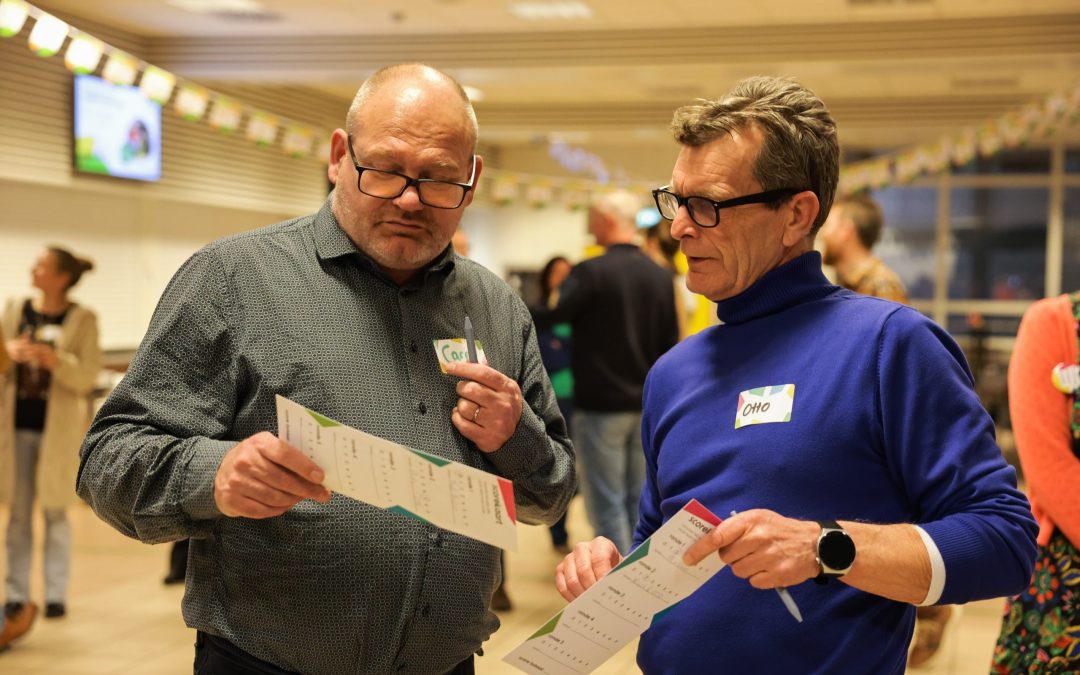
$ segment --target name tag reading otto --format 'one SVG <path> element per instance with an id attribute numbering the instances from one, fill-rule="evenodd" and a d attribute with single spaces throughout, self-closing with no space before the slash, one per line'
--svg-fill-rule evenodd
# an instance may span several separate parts
<path id="1" fill-rule="evenodd" d="M 741 392 L 736 413 L 735 429 L 755 424 L 780 423 L 789 422 L 792 414 L 795 388 L 794 383 L 761 387 Z"/>

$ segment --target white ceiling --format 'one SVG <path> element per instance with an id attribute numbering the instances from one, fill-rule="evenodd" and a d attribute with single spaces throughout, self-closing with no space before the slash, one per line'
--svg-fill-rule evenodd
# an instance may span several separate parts
<path id="1" fill-rule="evenodd" d="M 179 9 L 164 0 L 40 0 L 38 6 L 145 37 L 151 61 L 195 81 L 311 87 L 347 101 L 362 79 L 382 64 L 417 59 L 443 68 L 484 93 L 477 105 L 483 140 L 508 146 L 535 141 L 539 135 L 556 133 L 585 146 L 643 147 L 667 142 L 666 125 L 674 108 L 694 97 L 718 97 L 740 78 L 760 73 L 793 75 L 815 91 L 832 107 L 847 146 L 882 147 L 926 141 L 1046 95 L 1080 78 L 1080 2 L 1076 0 L 674 0 L 585 0 L 594 13 L 588 20 L 526 21 L 509 12 L 507 0 L 304 0 L 258 0 L 266 16 L 200 14 Z"/>

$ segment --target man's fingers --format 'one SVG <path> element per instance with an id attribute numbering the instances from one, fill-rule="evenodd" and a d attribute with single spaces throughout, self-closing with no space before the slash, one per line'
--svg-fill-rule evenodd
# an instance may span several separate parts
<path id="1" fill-rule="evenodd" d="M 695 565 L 709 555 L 737 540 L 745 530 L 745 524 L 737 517 L 732 517 L 714 528 L 695 542 L 686 552 L 683 557 L 684 564 L 691 566 Z"/>
<path id="2" fill-rule="evenodd" d="M 265 504 L 255 499 L 239 495 L 234 495 L 229 497 L 222 511 L 225 515 L 232 517 L 243 517 L 261 519 L 279 516 L 291 507 L 284 508 Z"/>
<path id="3" fill-rule="evenodd" d="M 330 499 L 330 492 L 325 487 L 304 479 L 293 472 L 263 457 L 260 466 L 255 467 L 255 474 L 257 478 L 270 487 L 298 498 L 310 498 L 324 503 Z"/>
<path id="4" fill-rule="evenodd" d="M 256 447 L 264 457 L 292 472 L 309 485 L 303 496 L 314 498 L 324 493 L 321 484 L 325 477 L 323 470 L 312 460 L 295 447 L 267 432 L 266 437 L 257 439 Z"/>
<path id="5" fill-rule="evenodd" d="M 479 383 L 493 390 L 499 391 L 506 386 L 506 381 L 510 379 L 500 372 L 483 363 L 453 362 L 446 365 L 447 373 L 453 376 L 459 377 Z"/>

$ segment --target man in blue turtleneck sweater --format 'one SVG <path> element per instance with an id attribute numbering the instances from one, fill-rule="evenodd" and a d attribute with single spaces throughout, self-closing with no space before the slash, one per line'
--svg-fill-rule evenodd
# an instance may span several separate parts
<path id="1" fill-rule="evenodd" d="M 678 109 L 672 126 L 682 147 L 669 185 L 653 194 L 689 262 L 688 288 L 717 302 L 720 325 L 687 339 L 658 361 L 646 382 L 642 433 L 648 471 L 634 540 L 637 545 L 693 498 L 720 515 L 738 510 L 689 549 L 688 564 L 716 554 L 729 565 L 686 600 L 656 618 L 639 643 L 638 661 L 645 673 L 903 673 L 917 604 L 956 603 L 1016 593 L 1028 580 L 1034 563 L 1036 524 L 994 439 L 994 426 L 972 389 L 972 378 L 959 348 L 944 331 L 911 308 L 834 287 L 823 277 L 812 239 L 828 213 L 837 183 L 839 156 L 836 128 L 822 101 L 791 80 L 760 77 L 742 81 L 730 95 Z M 569 601 L 579 595 L 622 559 L 608 540 L 598 538 L 578 546 L 557 568 L 557 587 Z M 806 619 L 798 624 L 775 595 L 761 590 L 787 586 Z"/>

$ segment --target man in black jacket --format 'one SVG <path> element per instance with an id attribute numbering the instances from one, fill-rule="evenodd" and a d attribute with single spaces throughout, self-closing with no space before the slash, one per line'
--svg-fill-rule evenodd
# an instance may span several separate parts
<path id="1" fill-rule="evenodd" d="M 653 363 L 678 341 L 672 274 L 655 264 L 636 244 L 636 215 L 642 203 L 633 193 L 618 191 L 597 196 L 589 211 L 589 231 L 606 250 L 603 255 L 578 263 L 561 287 L 559 300 L 554 310 L 534 309 L 538 330 L 558 321 L 571 323 L 574 345 L 572 356 L 576 409 L 572 430 L 584 480 L 582 486 L 588 515 L 597 535 L 608 537 L 624 552 L 628 550 L 638 515 L 638 504 L 645 468 L 640 433 L 643 384 Z"/>

